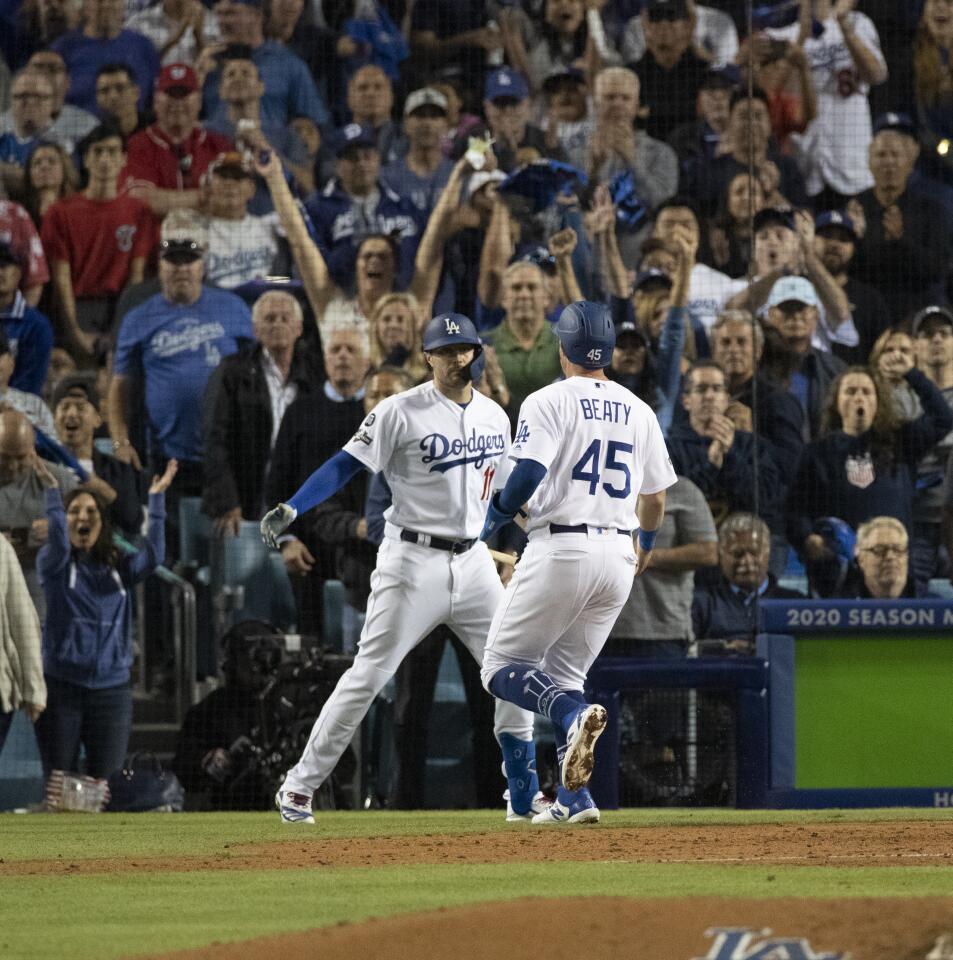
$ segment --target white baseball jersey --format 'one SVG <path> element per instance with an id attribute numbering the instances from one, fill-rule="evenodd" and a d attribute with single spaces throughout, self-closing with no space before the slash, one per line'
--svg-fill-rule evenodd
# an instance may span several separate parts
<path id="1" fill-rule="evenodd" d="M 748 281 L 744 279 L 733 280 L 725 274 L 711 268 L 704 264 L 698 263 L 692 269 L 690 276 L 687 306 L 690 314 L 704 325 L 706 331 L 711 329 L 728 300 L 743 290 L 748 286 Z"/>
<path id="2" fill-rule="evenodd" d="M 637 526 L 636 503 L 638 493 L 657 493 L 677 482 L 657 418 L 650 407 L 624 387 L 612 381 L 576 376 L 538 390 L 523 401 L 511 457 L 532 459 L 547 467 L 547 473 L 529 502 L 528 532 L 551 523 L 629 529 Z"/>
<path id="3" fill-rule="evenodd" d="M 430 381 L 382 401 L 367 417 L 344 449 L 373 472 L 383 471 L 394 500 L 383 517 L 403 529 L 450 539 L 476 538 L 482 530 L 489 501 L 498 479 L 502 484 L 512 467 L 507 457 L 510 445 L 510 422 L 500 406 L 476 390 L 466 407 L 449 400 Z"/>
<path id="4" fill-rule="evenodd" d="M 855 195 L 873 184 L 868 162 L 868 149 L 873 133 L 868 99 L 869 85 L 861 80 L 836 18 L 830 17 L 823 22 L 824 31 L 819 38 L 809 37 L 803 46 L 810 66 L 818 103 L 818 116 L 804 134 L 793 138 L 807 172 L 805 176 L 808 193 L 814 195 L 827 185 L 843 195 Z M 861 12 L 854 11 L 849 14 L 853 33 L 883 65 L 884 61 L 877 30 L 870 18 Z M 795 42 L 799 32 L 799 26 L 795 25 L 767 31 L 772 37 Z"/>

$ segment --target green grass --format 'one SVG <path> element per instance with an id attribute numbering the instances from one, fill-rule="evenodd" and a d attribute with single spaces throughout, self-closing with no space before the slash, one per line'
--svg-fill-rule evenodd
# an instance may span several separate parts
<path id="1" fill-rule="evenodd" d="M 0 878 L 0 956 L 6 960 L 43 960 L 61 955 L 76 960 L 101 960 L 304 929 L 379 916 L 530 895 L 570 896 L 582 888 L 594 895 L 665 897 L 704 895 L 759 897 L 796 896 L 824 897 L 953 896 L 953 869 L 933 867 L 841 868 L 607 862 L 419 865 L 388 868 L 317 868 L 288 870 L 200 870 L 173 873 L 148 871 L 148 856 L 228 855 L 227 845 L 270 842 L 321 843 L 329 838 L 514 831 L 532 830 L 527 824 L 505 825 L 498 810 L 477 812 L 321 814 L 315 828 L 297 829 L 282 825 L 274 814 L 94 816 L 68 815 L 0 817 L 0 858 L 6 861 L 61 858 L 66 862 L 115 856 L 137 860 L 141 872 L 118 875 L 11 876 Z M 605 827 L 681 826 L 932 820 L 951 820 L 950 812 L 921 810 L 780 812 L 650 810 L 603 813 Z"/>
<path id="2" fill-rule="evenodd" d="M 14 960 L 47 960 L 55 955 L 80 960 L 100 960 L 305 929 L 373 917 L 531 895 L 572 896 L 582 888 L 590 895 L 656 897 L 706 895 L 760 897 L 797 896 L 844 897 L 948 895 L 953 888 L 950 871 L 934 868 L 860 869 L 780 868 L 608 863 L 578 863 L 569 868 L 564 864 L 425 866 L 251 872 L 199 871 L 191 873 L 47 878 L 21 877 L 0 880 L 0 901 L 7 916 L 23 919 L 19 924 L 2 924 L 0 956 Z"/>
<path id="3" fill-rule="evenodd" d="M 326 838 L 402 836 L 421 834 L 478 833 L 488 831 L 530 829 L 529 825 L 505 825 L 500 811 L 432 811 L 409 813 L 387 812 L 346 812 L 318 813 L 315 827 L 302 830 L 282 824 L 275 813 L 160 815 L 0 815 L 0 858 L 8 862 L 25 859 L 160 856 L 196 856 L 220 853 L 225 844 L 289 841 L 320 842 Z M 603 824 L 608 827 L 695 826 L 758 824 L 951 820 L 951 811 L 920 809 L 788 811 L 656 810 L 603 811 Z"/>

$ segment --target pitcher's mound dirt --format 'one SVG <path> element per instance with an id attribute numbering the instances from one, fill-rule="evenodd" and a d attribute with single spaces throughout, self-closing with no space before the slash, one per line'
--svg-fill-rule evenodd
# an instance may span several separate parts
<path id="1" fill-rule="evenodd" d="M 723 960 L 832 960 L 849 955 L 854 960 L 925 960 L 941 938 L 950 935 L 951 952 L 938 951 L 943 960 L 953 956 L 953 901 L 941 898 L 809 900 L 803 899 L 745 900 L 705 898 L 636 901 L 626 898 L 581 898 L 570 900 L 533 899 L 442 910 L 165 954 L 162 960 L 273 960 L 278 957 L 302 960 L 518 960 Z M 719 939 L 716 929 L 748 930 Z M 787 947 L 768 948 L 771 941 L 789 940 Z"/>
<path id="2" fill-rule="evenodd" d="M 675 863 L 767 864 L 856 867 L 865 866 L 953 866 L 953 820 L 937 822 L 774 824 L 551 830 L 515 825 L 513 830 L 468 834 L 426 834 L 410 837 L 329 838 L 322 834 L 320 826 L 292 828 L 287 841 L 267 844 L 227 844 L 218 852 L 190 857 L 146 857 L 0 861 L 0 876 L 80 874 L 225 869 L 264 870 L 339 867 L 385 867 L 413 864 L 609 861 Z"/>

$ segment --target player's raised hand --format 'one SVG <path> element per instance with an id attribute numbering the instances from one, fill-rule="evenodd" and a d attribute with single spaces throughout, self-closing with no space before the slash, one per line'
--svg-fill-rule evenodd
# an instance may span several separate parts
<path id="1" fill-rule="evenodd" d="M 291 506 L 281 502 L 279 505 L 266 513 L 260 524 L 260 529 L 263 541 L 270 547 L 276 550 L 279 546 L 277 538 L 287 529 L 297 516 L 297 511 Z"/>

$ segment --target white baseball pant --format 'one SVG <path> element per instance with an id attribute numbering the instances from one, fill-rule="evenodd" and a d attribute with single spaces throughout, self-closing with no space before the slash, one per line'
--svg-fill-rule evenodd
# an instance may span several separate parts
<path id="1" fill-rule="evenodd" d="M 485 543 L 478 543 L 461 555 L 399 540 L 399 529 L 388 523 L 372 577 L 366 616 L 354 663 L 343 675 L 318 716 L 300 760 L 287 774 L 284 789 L 311 795 L 331 773 L 374 700 L 406 655 L 439 624 L 447 624 L 481 664 L 489 625 L 504 591 Z M 522 740 L 532 740 L 533 714 L 505 701 L 496 700 L 494 733 L 508 733 Z"/>
<path id="2" fill-rule="evenodd" d="M 635 551 L 631 537 L 612 529 L 604 534 L 591 527 L 588 533 L 550 533 L 547 528 L 533 532 L 490 626 L 481 675 L 485 688 L 498 670 L 512 663 L 528 663 L 547 673 L 560 689 L 582 690 L 589 670 L 601 650 L 631 591 L 635 567 Z"/>

